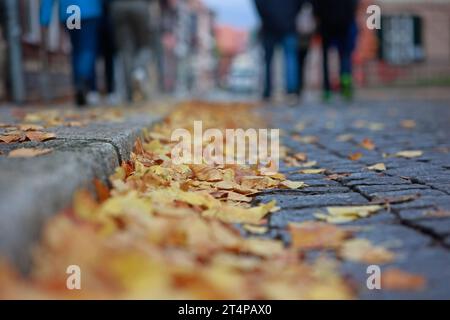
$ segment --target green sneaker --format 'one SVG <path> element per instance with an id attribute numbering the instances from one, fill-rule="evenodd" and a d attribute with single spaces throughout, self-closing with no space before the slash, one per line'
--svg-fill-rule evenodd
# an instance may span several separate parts
<path id="1" fill-rule="evenodd" d="M 324 91 L 322 95 L 322 99 L 324 103 L 330 103 L 332 98 L 332 92 L 330 91 Z"/>
<path id="2" fill-rule="evenodd" d="M 353 85 L 352 76 L 349 74 L 343 74 L 341 77 L 341 89 L 342 95 L 346 100 L 351 101 L 353 98 Z"/>

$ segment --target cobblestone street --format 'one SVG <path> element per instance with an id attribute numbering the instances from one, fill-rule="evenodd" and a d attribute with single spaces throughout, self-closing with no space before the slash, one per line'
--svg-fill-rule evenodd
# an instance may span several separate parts
<path id="1" fill-rule="evenodd" d="M 273 190 L 258 196 L 255 201 L 265 202 L 275 198 L 282 210 L 270 218 L 270 236 L 289 242 L 290 237 L 286 229 L 288 223 L 315 220 L 314 214 L 330 206 L 366 205 L 370 203 L 387 203 L 389 208 L 369 217 L 343 225 L 356 230 L 358 236 L 389 248 L 396 253 L 396 261 L 380 268 L 394 266 L 407 271 L 423 275 L 427 279 L 428 285 L 425 291 L 396 293 L 379 290 L 367 290 L 366 285 L 366 266 L 348 262 L 344 263 L 343 270 L 354 282 L 362 299 L 419 298 L 449 298 L 450 268 L 450 154 L 450 109 L 447 103 L 404 102 L 356 103 L 353 107 L 309 105 L 291 109 L 279 108 L 266 108 L 265 112 L 272 120 L 272 128 L 282 128 L 283 143 L 288 149 L 288 154 L 305 153 L 308 161 L 318 162 L 314 167 L 325 171 L 299 173 L 299 169 L 283 165 L 281 170 L 291 180 L 305 182 L 309 187 L 299 190 Z M 380 172 L 369 170 L 368 166 L 383 162 L 387 170 Z M 397 152 L 408 151 L 422 151 L 413 157 L 403 156 Z M 314 253 L 307 253 L 314 257 Z"/>

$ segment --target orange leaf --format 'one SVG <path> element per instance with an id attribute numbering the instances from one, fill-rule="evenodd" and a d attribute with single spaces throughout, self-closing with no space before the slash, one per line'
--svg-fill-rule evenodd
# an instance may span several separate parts
<path id="1" fill-rule="evenodd" d="M 56 134 L 52 133 L 48 133 L 39 131 L 31 131 L 26 133 L 26 137 L 31 141 L 36 142 L 43 142 L 49 140 L 55 139 L 56 138 Z"/>
<path id="2" fill-rule="evenodd" d="M 348 158 L 352 161 L 356 161 L 362 158 L 363 154 L 359 152 L 352 154 L 350 154 Z"/>
<path id="3" fill-rule="evenodd" d="M 360 144 L 360 146 L 368 150 L 373 150 L 375 149 L 375 145 L 373 141 L 371 139 L 365 138 Z"/>
<path id="4" fill-rule="evenodd" d="M 320 222 L 306 222 L 299 224 L 290 224 L 289 229 L 292 236 L 292 245 L 297 249 L 311 250 L 312 249 L 337 248 L 347 239 L 351 236 L 351 233 L 336 226 Z"/>
<path id="5" fill-rule="evenodd" d="M 47 149 L 27 148 L 19 148 L 21 149 L 16 149 L 10 152 L 8 156 L 10 158 L 30 158 L 50 153 L 54 150 L 52 149 Z"/>
<path id="6" fill-rule="evenodd" d="M 381 281 L 382 289 L 404 291 L 420 290 L 424 288 L 426 284 L 425 278 L 419 275 L 414 274 L 398 269 L 390 269 L 382 273 Z"/>
<path id="7" fill-rule="evenodd" d="M 110 191 L 109 189 L 103 182 L 96 178 L 95 180 L 94 178 L 94 184 L 96 191 L 97 196 L 100 202 L 104 202 L 106 200 L 110 197 Z"/>

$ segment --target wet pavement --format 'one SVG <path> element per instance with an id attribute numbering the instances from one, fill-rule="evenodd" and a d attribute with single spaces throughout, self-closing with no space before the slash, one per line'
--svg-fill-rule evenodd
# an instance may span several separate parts
<path id="1" fill-rule="evenodd" d="M 266 106 L 263 112 L 271 121 L 271 128 L 280 128 L 282 132 L 282 144 L 287 147 L 288 154 L 305 153 L 309 161 L 317 161 L 315 168 L 327 169 L 319 174 L 300 174 L 299 169 L 282 164 L 281 170 L 291 180 L 305 182 L 309 187 L 299 190 L 274 190 L 258 196 L 256 202 L 277 199 L 281 211 L 270 218 L 270 237 L 280 238 L 289 243 L 291 238 L 286 230 L 287 223 L 315 220 L 314 214 L 332 206 L 366 205 L 373 201 L 389 204 L 386 209 L 372 216 L 342 225 L 356 229 L 356 237 L 368 239 L 375 244 L 390 248 L 396 255 L 395 262 L 380 266 L 382 270 L 389 267 L 394 267 L 424 276 L 428 284 L 426 289 L 421 291 L 390 292 L 382 290 L 368 290 L 366 286 L 367 266 L 349 262 L 343 263 L 342 270 L 354 283 L 363 299 L 450 298 L 450 103 L 417 101 L 385 102 L 358 102 L 351 106 L 339 105 L 330 106 L 313 103 L 293 108 L 274 106 Z M 378 172 L 367 168 L 382 162 L 387 170 Z M 414 151 L 412 155 L 408 152 L 402 157 L 402 151 Z"/>

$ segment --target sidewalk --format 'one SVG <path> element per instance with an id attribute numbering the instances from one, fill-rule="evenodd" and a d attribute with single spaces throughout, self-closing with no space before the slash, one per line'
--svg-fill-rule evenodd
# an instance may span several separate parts
<path id="1" fill-rule="evenodd" d="M 389 248 L 397 257 L 392 263 L 381 264 L 383 271 L 393 267 L 423 276 L 427 283 L 426 289 L 397 291 L 375 290 L 371 291 L 365 286 L 367 277 L 366 265 L 346 261 L 341 268 L 355 282 L 360 293 L 359 297 L 365 299 L 401 299 L 406 298 L 449 299 L 450 262 L 450 104 L 416 100 L 404 102 L 356 102 L 353 107 L 309 105 L 293 109 L 268 108 L 265 112 L 273 121 L 272 126 L 286 131 L 282 142 L 289 148 L 289 154 L 304 153 L 309 161 L 317 161 L 315 167 L 324 171 L 299 173 L 299 169 L 284 166 L 282 172 L 287 174 L 288 179 L 303 181 L 310 187 L 296 191 L 286 190 L 274 191 L 258 196 L 256 200 L 276 199 L 283 210 L 270 218 L 271 236 L 290 242 L 292 238 L 286 228 L 289 223 L 315 220 L 317 212 L 326 212 L 327 207 L 365 205 L 375 202 L 388 204 L 388 208 L 370 217 L 343 224 L 344 227 L 356 228 L 356 235 L 369 240 L 374 244 Z M 385 165 L 387 171 L 374 171 L 367 168 L 381 162 Z M 393 155 L 406 150 L 421 151 L 400 157 Z M 307 252 L 312 257 L 319 252 Z"/>
<path id="2" fill-rule="evenodd" d="M 0 143 L 0 252 L 8 256 L 25 271 L 29 269 L 30 247 L 39 239 L 39 235 L 45 220 L 69 205 L 75 191 L 84 188 L 92 188 L 94 179 L 98 179 L 106 183 L 109 177 L 123 160 L 127 160 L 136 140 L 144 128 L 148 128 L 164 115 L 164 107 L 155 110 L 151 108 L 143 109 L 104 109 L 100 108 L 82 111 L 74 109 L 61 108 L 47 109 L 26 109 L 1 107 L 0 112 L 0 135 L 5 134 L 10 125 L 41 125 L 45 128 L 37 130 L 56 134 L 55 138 L 44 142 L 32 142 Z M 30 158 L 9 158 L 8 155 L 13 149 L 28 148 L 51 149 L 50 153 L 42 156 Z"/>
<path id="3" fill-rule="evenodd" d="M 450 297 L 450 156 L 450 102 L 388 100 L 379 102 L 357 101 L 351 106 L 310 103 L 294 108 L 268 105 L 256 111 L 267 120 L 266 127 L 283 129 L 282 144 L 287 151 L 282 160 L 281 175 L 262 177 L 253 168 L 173 165 L 167 156 L 170 145 L 168 138 L 173 129 L 192 125 L 194 120 L 201 120 L 214 128 L 256 128 L 261 122 L 245 105 L 228 106 L 195 102 L 181 112 L 171 113 L 171 120 L 156 128 L 130 164 L 118 170 L 111 198 L 94 204 L 88 197 L 79 199 L 70 215 L 57 215 L 45 228 L 41 249 L 49 260 L 38 259 L 33 281 L 12 283 L 9 288 L 19 287 L 26 292 L 31 288 L 37 297 L 80 297 L 211 298 L 299 298 L 314 299 L 321 298 L 402 299 L 407 298 L 446 299 Z M 5 157 L 15 145 L 0 144 L 0 172 L 2 176 L 0 187 L 0 243 L 24 270 L 30 258 L 24 249 L 35 242 L 44 220 L 66 206 L 76 189 L 91 184 L 93 177 L 104 179 L 127 157 L 140 130 L 156 122 L 160 117 L 140 111 L 114 123 L 121 115 L 93 116 L 95 122 L 83 127 L 67 127 L 73 119 L 54 129 L 57 138 L 40 145 L 54 150 L 48 155 L 30 159 L 13 159 Z M 64 286 L 66 274 L 61 272 L 68 263 L 81 263 L 90 281 L 85 282 L 86 290 L 80 293 L 68 292 Z M 378 266 L 382 273 L 382 290 L 368 290 L 368 266 Z M 34 146 L 31 141 L 19 146 Z"/>

